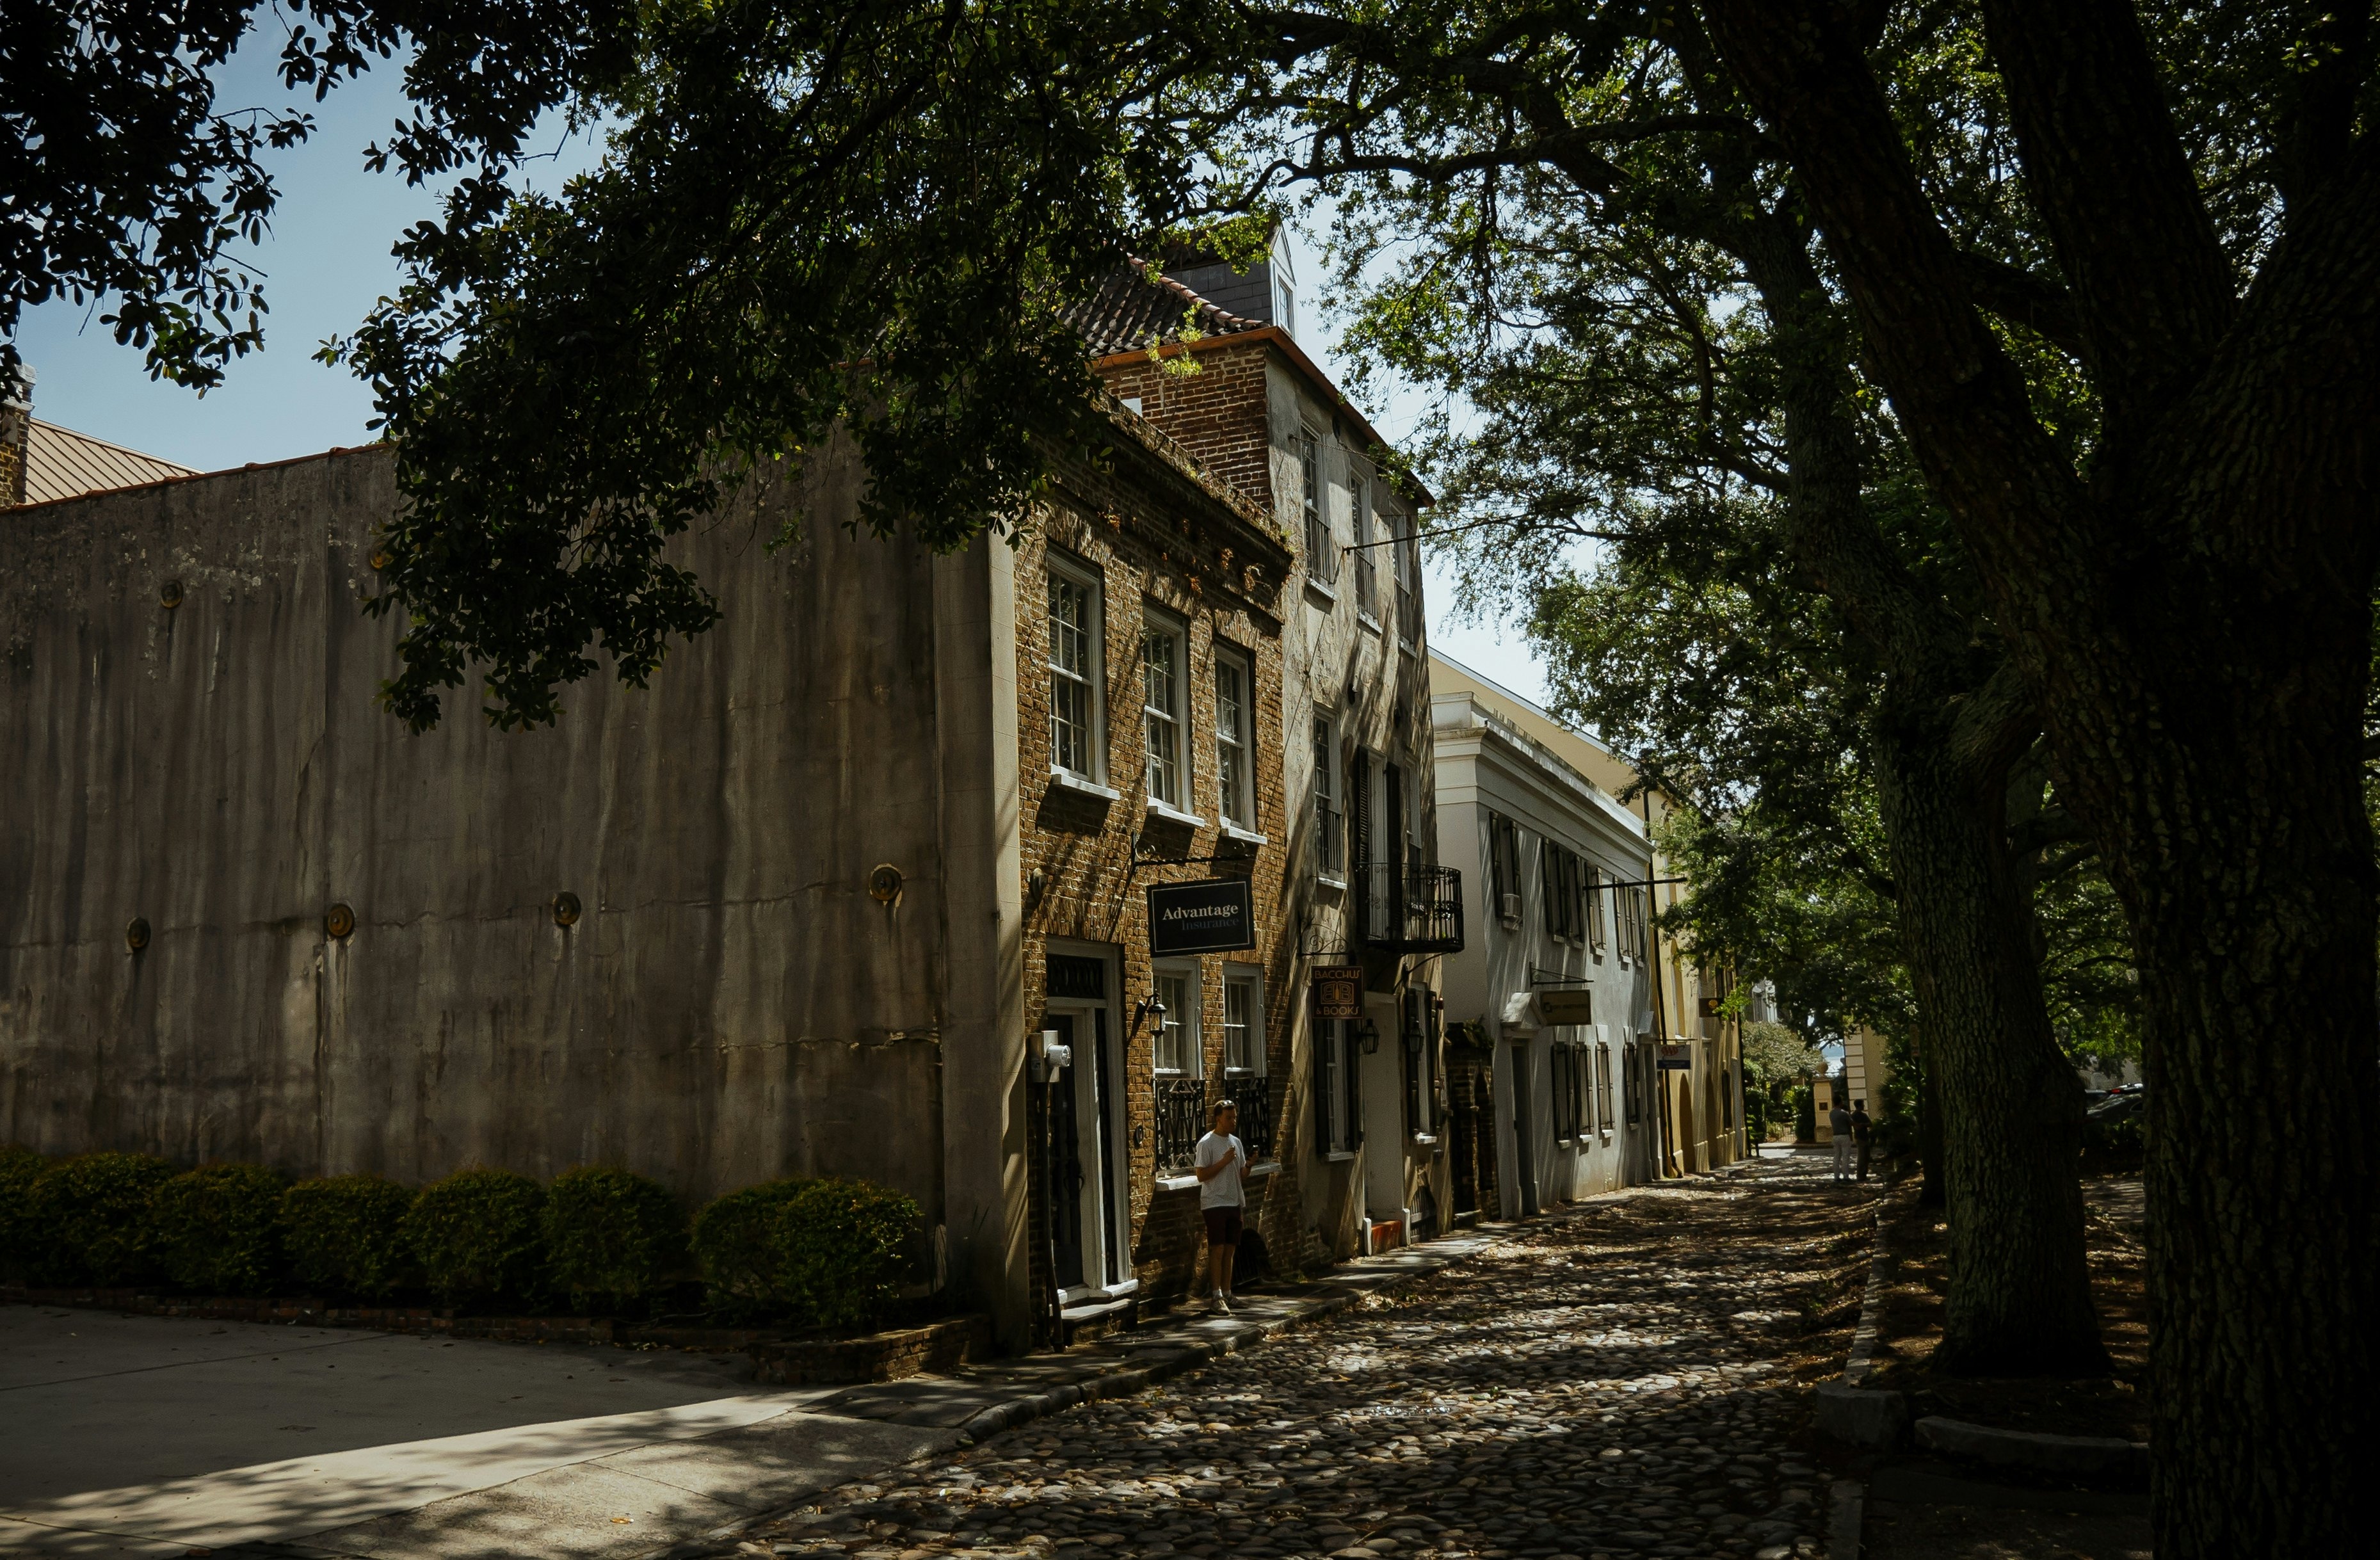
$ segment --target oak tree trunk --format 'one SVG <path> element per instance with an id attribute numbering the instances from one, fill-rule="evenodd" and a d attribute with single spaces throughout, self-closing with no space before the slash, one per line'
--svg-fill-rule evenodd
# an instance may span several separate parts
<path id="1" fill-rule="evenodd" d="M 2033 945 L 2030 905 L 2005 843 L 1999 774 L 1978 775 L 1956 759 L 1936 706 L 1892 702 L 1880 716 L 1875 748 L 1879 799 L 1899 890 L 1900 920 L 1925 1033 L 1928 1080 L 1940 1098 L 1941 1167 L 1951 1247 L 1951 1280 L 1937 1366 L 1957 1373 L 1991 1375 L 2097 1374 L 2108 1368 L 2090 1296 L 2078 1169 L 2083 1103 L 2079 1079 L 2052 1033 Z"/>

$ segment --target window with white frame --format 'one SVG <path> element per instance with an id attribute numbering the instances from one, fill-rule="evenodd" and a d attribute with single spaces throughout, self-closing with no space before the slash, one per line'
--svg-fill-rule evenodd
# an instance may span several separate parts
<path id="1" fill-rule="evenodd" d="M 1363 1143 L 1362 1115 L 1361 1050 L 1355 1021 L 1338 1019 L 1318 1019 L 1314 1045 L 1317 1152 L 1326 1153 L 1350 1152 Z"/>
<path id="2" fill-rule="evenodd" d="M 1215 657 L 1215 722 L 1220 813 L 1226 823 L 1252 833 L 1257 828 L 1254 795 L 1254 680 L 1251 662 L 1242 653 L 1219 648 Z"/>
<path id="3" fill-rule="evenodd" d="M 1202 1049 L 1200 1042 L 1199 984 L 1195 968 L 1160 968 L 1156 970 L 1153 981 L 1158 1002 L 1164 1010 L 1154 1043 L 1154 1066 L 1159 1075 L 1197 1077 L 1202 1073 Z"/>
<path id="4" fill-rule="evenodd" d="M 1338 555 L 1329 518 L 1319 436 L 1308 429 L 1299 433 L 1298 450 L 1302 467 L 1302 485 L 1305 544 L 1308 576 L 1325 586 L 1335 584 L 1338 574 Z"/>
<path id="5" fill-rule="evenodd" d="M 1369 481 L 1358 474 L 1350 478 L 1352 544 L 1357 607 L 1363 618 L 1378 619 L 1375 549 L 1369 545 L 1374 540 Z"/>
<path id="6" fill-rule="evenodd" d="M 1341 810 L 1341 767 L 1336 718 L 1327 712 L 1317 712 L 1313 724 L 1313 787 L 1315 798 L 1315 841 L 1311 857 L 1317 875 L 1336 880 L 1343 876 L 1342 848 L 1345 829 Z"/>
<path id="7" fill-rule="evenodd" d="M 1262 971 L 1252 967 L 1226 966 L 1223 983 L 1224 1005 L 1224 1061 L 1227 1074 L 1260 1078 L 1267 1074 Z"/>
<path id="8" fill-rule="evenodd" d="M 1411 518 L 1396 510 L 1386 511 L 1387 529 L 1394 540 L 1392 553 L 1397 598 L 1399 637 L 1402 643 L 1410 647 L 1419 644 L 1422 629 L 1417 553 Z"/>
<path id="9" fill-rule="evenodd" d="M 1103 772 L 1099 690 L 1100 592 L 1095 574 L 1052 561 L 1048 569 L 1048 621 L 1050 646 L 1051 762 L 1054 768 L 1096 783 Z"/>
<path id="10" fill-rule="evenodd" d="M 1185 654 L 1185 637 L 1181 623 L 1151 611 L 1145 618 L 1142 646 L 1148 796 L 1154 801 L 1183 811 L 1189 810 L 1183 762 L 1186 750 L 1184 732 Z"/>

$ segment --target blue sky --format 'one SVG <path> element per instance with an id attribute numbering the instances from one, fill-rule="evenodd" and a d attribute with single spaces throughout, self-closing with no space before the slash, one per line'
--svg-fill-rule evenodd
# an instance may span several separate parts
<path id="1" fill-rule="evenodd" d="M 389 248 L 407 225 L 435 213 L 434 194 L 363 168 L 362 151 L 405 113 L 398 73 L 393 65 L 339 89 L 313 110 L 318 128 L 310 141 L 270 164 L 282 198 L 272 233 L 250 257 L 267 282 L 266 347 L 230 366 L 225 385 L 202 396 L 147 377 L 140 350 L 118 346 L 98 318 L 108 307 L 55 302 L 26 312 L 18 345 L 36 374 L 34 414 L 47 420 L 205 470 L 278 459 L 372 440 L 370 393 L 346 372 L 313 360 L 322 340 L 352 330 L 399 279 Z M 1543 700 L 1544 676 L 1516 629 L 1453 621 L 1447 580 L 1425 563 L 1434 644 L 1518 693 Z M 218 101 L 225 105 L 282 102 L 268 48 L 245 50 L 226 67 Z M 550 176 L 555 182 L 592 156 L 584 141 L 558 145 Z M 1411 424 L 1394 402 L 1376 409 L 1375 423 L 1392 441 Z M 1297 258 L 1302 278 L 1323 274 L 1309 248 Z M 1335 355 L 1324 342 L 1323 362 L 1336 373 Z"/>

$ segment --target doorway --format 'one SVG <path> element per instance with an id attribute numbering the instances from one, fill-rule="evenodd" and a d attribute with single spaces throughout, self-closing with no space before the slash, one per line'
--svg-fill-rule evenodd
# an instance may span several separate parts
<path id="1" fill-rule="evenodd" d="M 1052 1071 L 1049 1082 L 1049 1230 L 1052 1278 L 1062 1304 L 1099 1294 L 1117 1282 L 1122 1246 L 1118 1231 L 1119 1157 L 1115 1139 L 1116 1068 L 1105 995 L 1108 959 L 1052 955 L 1049 958 L 1050 995 L 1040 1026 L 1067 1048 L 1067 1062 Z"/>
<path id="2" fill-rule="evenodd" d="M 1531 1126 L 1532 1115 L 1530 1045 L 1524 1042 L 1512 1047 L 1512 1061 L 1509 1070 L 1512 1078 L 1512 1140 L 1515 1150 L 1515 1188 L 1520 1214 L 1526 1216 L 1542 1212 L 1538 1195 L 1536 1171 Z"/>

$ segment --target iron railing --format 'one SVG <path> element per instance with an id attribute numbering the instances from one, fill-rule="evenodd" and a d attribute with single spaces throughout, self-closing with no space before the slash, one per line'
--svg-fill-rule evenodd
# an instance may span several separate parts
<path id="1" fill-rule="evenodd" d="M 1275 1144 L 1269 1080 L 1241 1069 L 1226 1069 L 1225 1094 L 1235 1103 L 1237 1114 L 1236 1135 L 1243 1140 L 1250 1163 L 1260 1163 L 1271 1157 Z"/>
<path id="2" fill-rule="evenodd" d="M 1374 863 L 1354 868 L 1359 938 L 1375 946 L 1403 953 L 1460 953 L 1464 945 L 1464 918 L 1459 870 L 1445 867 Z"/>
<path id="3" fill-rule="evenodd" d="M 1192 1164 L 1197 1142 L 1208 1129 L 1206 1081 L 1202 1079 L 1173 1076 L 1156 1079 L 1154 1094 L 1157 1164 L 1159 1170 L 1176 1170 Z"/>

